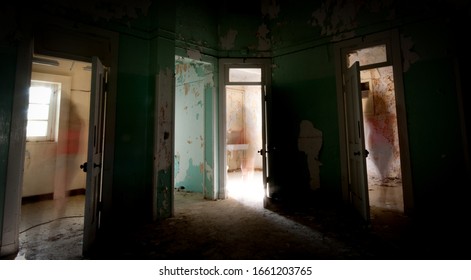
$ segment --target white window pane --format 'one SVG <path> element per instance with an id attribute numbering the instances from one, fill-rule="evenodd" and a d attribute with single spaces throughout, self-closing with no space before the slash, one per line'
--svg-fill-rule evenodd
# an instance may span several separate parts
<path id="1" fill-rule="evenodd" d="M 56 99 L 59 95 L 55 93 L 60 93 L 60 85 L 61 84 L 47 81 L 32 80 L 29 92 L 29 104 L 27 118 L 28 116 L 27 131 L 27 139 L 32 140 L 41 141 L 50 139 L 54 139 L 54 131 L 56 111 Z"/>
<path id="2" fill-rule="evenodd" d="M 49 105 L 37 104 L 29 104 L 28 113 L 28 120 L 48 120 L 49 114 Z"/>
<path id="3" fill-rule="evenodd" d="M 52 88 L 51 87 L 37 86 L 32 86 L 31 88 L 30 86 L 29 97 L 29 101 L 30 103 L 49 104 L 52 92 Z"/>
<path id="4" fill-rule="evenodd" d="M 362 66 L 379 63 L 387 62 L 386 45 L 379 45 L 373 47 L 356 50 L 348 53 L 347 56 L 347 63 L 349 68 L 352 65 L 358 60 L 361 67 Z"/>
<path id="5" fill-rule="evenodd" d="M 229 69 L 229 82 L 261 82 L 261 69 L 259 68 L 233 68 Z"/>
<path id="6" fill-rule="evenodd" d="M 48 122 L 46 121 L 28 121 L 27 128 L 27 137 L 42 137 L 47 136 L 47 132 Z"/>

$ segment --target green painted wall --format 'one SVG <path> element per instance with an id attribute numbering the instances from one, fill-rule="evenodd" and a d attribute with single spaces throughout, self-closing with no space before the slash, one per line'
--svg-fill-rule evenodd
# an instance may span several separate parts
<path id="1" fill-rule="evenodd" d="M 175 5 L 176 6 L 175 33 L 175 37 L 178 47 L 198 50 L 205 53 L 215 55 L 218 45 L 218 38 L 217 34 L 218 30 L 218 22 L 217 7 L 216 3 L 205 1 L 179 0 Z"/>
<path id="2" fill-rule="evenodd" d="M 455 50 L 453 46 L 457 39 L 449 32 L 456 27 L 447 21 L 437 19 L 403 26 L 402 31 L 403 36 L 413 43 L 413 52 L 417 57 L 404 74 L 404 84 L 408 123 L 415 201 L 419 210 L 426 211 L 442 211 L 446 208 L 454 208 L 465 201 L 460 202 L 464 193 L 470 194 L 469 187 L 466 183 L 466 173 L 462 140 L 463 135 L 461 131 L 457 88 L 458 74 L 455 67 Z M 442 201 L 438 208 L 437 201 Z"/>
<path id="3" fill-rule="evenodd" d="M 11 124 L 12 104 L 13 100 L 15 79 L 16 59 L 16 50 L 14 45 L 0 45 L 0 60 L 3 62 L 0 66 L 0 229 L 4 228 L 3 227 L 3 223 L 5 199 L 6 183 L 9 145 Z M 2 240 L 2 231 L 0 230 L 0 241 Z"/>
<path id="4" fill-rule="evenodd" d="M 316 4 L 305 3 L 301 6 L 287 5 L 287 1 L 277 1 L 279 10 L 270 22 L 273 46 L 273 109 L 275 116 L 272 127 L 277 148 L 275 180 L 287 194 L 295 194 L 306 185 L 305 176 L 305 160 L 296 148 L 297 127 L 302 119 L 310 120 L 316 128 L 322 131 L 324 140 L 319 156 L 322 163 L 320 169 L 321 187 L 331 192 L 340 194 L 340 169 L 335 71 L 332 49 L 335 42 L 395 28 L 400 29 L 402 58 L 404 65 L 404 85 L 412 171 L 413 189 L 416 206 L 425 212 L 431 209 L 442 212 L 444 207 L 435 207 L 439 203 L 444 203 L 449 208 L 455 209 L 457 196 L 451 189 L 468 196 L 470 191 L 459 182 L 463 179 L 469 180 L 464 159 L 463 137 L 460 124 L 456 64 L 465 70 L 466 64 L 459 59 L 467 56 L 460 55 L 458 50 L 462 49 L 463 41 L 460 35 L 466 33 L 463 25 L 470 10 L 468 5 L 420 1 L 412 3 L 400 2 L 375 3 L 370 1 L 352 3 L 326 1 Z M 469 89 L 464 82 L 459 86 Z M 293 184 L 291 179 L 297 176 Z"/>
<path id="5" fill-rule="evenodd" d="M 157 4 L 154 19 L 159 21 L 158 35 L 152 39 L 152 47 L 151 52 L 152 56 L 151 63 L 152 74 L 154 78 L 152 85 L 156 85 L 149 94 L 156 98 L 153 103 L 159 107 L 155 108 L 151 123 L 154 129 L 157 127 L 157 133 L 152 132 L 152 138 L 155 145 L 153 150 L 155 163 L 153 172 L 156 173 L 157 185 L 153 187 L 157 197 L 157 201 L 152 201 L 152 205 L 156 205 L 155 213 L 153 218 L 167 218 L 173 215 L 174 208 L 173 199 L 173 159 L 174 141 L 175 137 L 174 132 L 174 107 L 175 85 L 175 28 L 176 2 L 165 1 Z M 158 76 L 159 80 L 155 80 Z"/>
<path id="6" fill-rule="evenodd" d="M 214 148 L 216 144 L 214 139 L 214 135 L 218 132 L 212 130 L 217 126 L 213 125 L 214 120 L 214 116 L 213 105 L 218 101 L 214 98 L 216 97 L 215 91 L 215 85 L 212 77 L 211 82 L 205 84 L 204 92 L 204 96 L 205 110 L 204 114 L 205 122 L 204 128 L 205 146 L 205 152 L 204 150 L 205 158 L 204 191 L 204 198 L 211 199 L 215 198 L 215 187 L 217 183 L 215 179 L 215 172 L 216 168 L 215 166 L 218 162 L 214 162 Z"/>
<path id="7" fill-rule="evenodd" d="M 150 213 L 150 193 L 152 181 L 153 144 L 151 140 L 153 133 L 153 100 L 150 90 L 153 80 L 149 73 L 150 67 L 150 41 L 130 36 L 121 35 L 119 45 L 119 61 L 116 110 L 115 153 L 113 187 L 113 203 L 116 217 L 122 216 L 131 219 L 145 218 L 146 213 Z M 143 202 L 148 198 L 148 203 Z"/>
<path id="8" fill-rule="evenodd" d="M 273 58 L 272 90 L 274 119 L 271 121 L 274 145 L 278 151 L 275 175 L 275 181 L 290 188 L 287 192 L 293 195 L 298 192 L 309 188 L 307 160 L 304 153 L 299 151 L 298 146 L 299 125 L 302 120 L 309 120 L 314 126 L 323 133 L 323 144 L 319 156 L 319 160 L 322 164 L 320 172 L 321 187 L 332 192 L 340 192 L 340 167 L 338 123 L 336 92 L 335 70 L 331 47 L 323 45 L 315 48 Z"/>
<path id="9" fill-rule="evenodd" d="M 175 158 L 174 156 L 175 187 L 184 187 L 186 191 L 203 193 L 204 184 L 205 162 L 205 113 L 206 108 L 205 99 L 205 87 L 207 74 L 205 70 L 209 66 L 194 60 L 186 59 L 177 59 L 176 64 L 175 123 Z"/>
<path id="10" fill-rule="evenodd" d="M 215 91 L 217 83 L 214 59 L 202 55 L 199 59 L 191 59 L 181 56 L 189 56 L 184 50 L 177 48 L 176 53 L 180 56 L 176 58 L 176 75 L 175 112 L 175 155 L 174 159 L 175 183 L 175 187 L 179 187 L 184 186 L 186 191 L 198 192 L 203 193 L 205 198 L 213 200 L 215 187 L 214 172 L 215 172 L 214 151 L 215 147 L 214 132 L 214 105 L 216 101 L 216 95 Z"/>
<path id="11" fill-rule="evenodd" d="M 294 195 L 307 186 L 307 170 L 306 157 L 296 149 L 300 121 L 305 119 L 311 121 L 315 127 L 323 132 L 323 145 L 319 155 L 322 165 L 320 169 L 321 187 L 341 197 L 339 141 L 334 55 L 332 50 L 335 42 L 396 28 L 400 31 L 404 71 L 404 85 L 414 192 L 418 207 L 428 207 L 437 202 L 446 185 L 445 181 L 456 173 L 465 178 L 464 148 L 462 144 L 456 87 L 455 60 L 458 56 L 455 49 L 462 41 L 452 30 L 460 30 L 463 35 L 467 32 L 462 26 L 469 15 L 469 5 L 461 1 L 450 3 L 446 1 L 385 1 L 337 2 L 333 1 L 307 2 L 294 6 L 290 1 L 263 1 L 258 5 L 242 2 L 236 4 L 225 0 L 219 5 L 218 34 L 218 57 L 242 57 L 273 56 L 272 95 L 272 110 L 274 118 L 271 122 L 271 136 L 277 151 L 272 157 L 275 161 L 275 183 L 283 186 L 283 191 Z M 446 137 L 430 137 L 432 122 L 437 131 L 443 131 Z M 461 185 L 457 190 L 468 193 Z M 201 35 L 195 32 L 193 38 Z M 201 23 L 201 19 L 196 19 L 196 23 Z"/>
<path id="12" fill-rule="evenodd" d="M 157 205 L 158 212 L 154 214 L 160 217 L 172 216 L 173 206 L 172 170 L 170 161 L 164 169 L 155 169 L 154 163 L 166 157 L 155 150 L 154 143 L 159 141 L 154 133 L 156 125 L 155 117 L 158 123 L 160 117 L 155 110 L 157 99 L 155 95 L 159 92 L 168 98 L 174 93 L 166 88 L 160 88 L 156 87 L 158 76 L 165 77 L 163 82 L 167 85 L 173 85 L 172 81 L 174 69 L 174 59 L 175 45 L 173 37 L 175 21 L 175 3 L 157 2 L 151 5 L 145 16 L 139 17 L 128 24 L 128 28 L 124 28 L 118 24 L 111 27 L 121 33 L 119 39 L 118 86 L 116 112 L 115 153 L 113 187 L 113 216 L 122 219 L 120 216 L 128 217 L 130 222 L 149 221 L 153 216 L 153 205 Z M 165 141 L 166 151 L 171 151 L 173 136 L 169 127 L 165 127 L 169 141 Z M 153 195 L 154 191 L 158 192 L 156 196 L 157 201 L 153 201 Z M 173 108 L 173 104 L 168 104 L 168 108 Z M 154 187 L 154 175 L 157 181 Z"/>

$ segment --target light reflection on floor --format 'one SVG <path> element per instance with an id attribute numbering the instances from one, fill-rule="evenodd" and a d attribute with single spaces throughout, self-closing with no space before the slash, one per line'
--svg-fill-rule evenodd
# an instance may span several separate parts
<path id="1" fill-rule="evenodd" d="M 229 197 L 233 198 L 246 205 L 256 207 L 263 207 L 263 198 L 264 196 L 262 171 L 255 171 L 247 174 L 247 173 L 244 174 L 239 170 L 235 171 L 229 172 L 227 174 L 227 185 Z"/>

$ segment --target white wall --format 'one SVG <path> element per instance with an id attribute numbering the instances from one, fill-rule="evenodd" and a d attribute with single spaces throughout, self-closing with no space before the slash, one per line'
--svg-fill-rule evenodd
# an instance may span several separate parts
<path id="1" fill-rule="evenodd" d="M 55 198 L 64 196 L 68 190 L 85 189 L 86 175 L 78 166 L 86 161 L 88 142 L 88 133 L 89 111 L 91 76 L 91 72 L 82 68 L 90 63 L 67 61 L 61 61 L 61 65 L 57 67 L 49 66 L 33 65 L 32 79 L 58 82 L 62 82 L 62 87 L 59 112 L 60 116 L 57 141 L 45 142 L 26 142 L 22 197 L 46 194 L 54 194 Z"/>

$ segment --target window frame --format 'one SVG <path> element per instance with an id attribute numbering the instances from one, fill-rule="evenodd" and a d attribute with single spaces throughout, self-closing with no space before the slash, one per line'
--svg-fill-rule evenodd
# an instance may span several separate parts
<path id="1" fill-rule="evenodd" d="M 60 98 L 62 85 L 60 82 L 55 82 L 46 80 L 32 79 L 31 84 L 29 88 L 33 87 L 33 83 L 39 83 L 46 84 L 50 85 L 51 91 L 51 95 L 48 106 L 49 106 L 49 112 L 47 122 L 47 132 L 45 136 L 30 136 L 26 135 L 26 141 L 31 142 L 57 142 L 58 121 L 59 115 L 60 106 L 59 108 L 60 102 L 59 103 Z M 30 120 L 27 116 L 27 127 Z M 28 106 L 33 103 L 28 101 Z"/>

